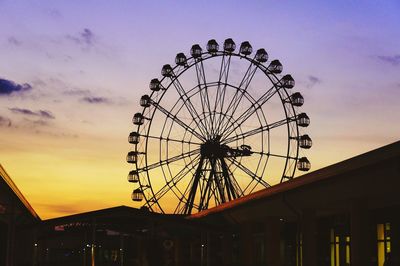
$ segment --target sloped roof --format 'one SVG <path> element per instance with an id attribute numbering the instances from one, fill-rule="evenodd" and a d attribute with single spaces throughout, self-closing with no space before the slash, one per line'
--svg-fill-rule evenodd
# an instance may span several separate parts
<path id="1" fill-rule="evenodd" d="M 311 184 L 314 184 L 320 181 L 330 179 L 342 174 L 346 173 L 393 158 L 400 157 L 400 141 L 398 141 L 393 143 L 368 152 L 337 163 L 303 175 L 293 179 L 270 187 L 217 206 L 191 215 L 187 218 L 192 219 L 201 218 L 210 215 L 224 212 L 225 211 L 234 209 L 260 200 L 269 198 L 278 194 L 298 189 Z"/>
<path id="2" fill-rule="evenodd" d="M 39 216 L 27 200 L 23 195 L 11 178 L 5 170 L 1 164 L 0 165 L 0 181 L 3 180 L 8 187 L 11 192 L 18 198 L 21 205 L 36 219 L 41 220 Z"/>

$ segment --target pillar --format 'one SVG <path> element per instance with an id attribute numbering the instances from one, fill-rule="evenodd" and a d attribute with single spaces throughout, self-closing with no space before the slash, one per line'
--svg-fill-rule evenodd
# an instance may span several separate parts
<path id="1" fill-rule="evenodd" d="M 351 266 L 362 266 L 369 265 L 371 258 L 368 254 L 372 254 L 371 246 L 374 244 L 371 236 L 370 235 L 368 214 L 364 204 L 361 200 L 357 200 L 352 203 L 351 210 L 350 221 L 351 261 Z"/>
<path id="2" fill-rule="evenodd" d="M 223 266 L 228 266 L 232 265 L 232 261 L 233 245 L 232 233 L 226 233 L 223 235 L 222 244 Z"/>
<path id="3" fill-rule="evenodd" d="M 95 266 L 96 262 L 96 256 L 95 252 L 96 242 L 96 219 L 93 219 L 92 221 L 92 225 L 91 230 L 92 228 L 91 247 L 90 251 L 91 255 L 91 266 Z"/>
<path id="4" fill-rule="evenodd" d="M 394 216 L 391 220 L 391 255 L 393 260 L 399 264 L 400 264 L 400 215 L 400 209 L 398 209 L 394 211 Z"/>
<path id="5" fill-rule="evenodd" d="M 120 232 L 120 266 L 124 266 L 124 251 L 125 253 L 124 246 L 125 243 L 124 238 L 124 234 Z"/>
<path id="6" fill-rule="evenodd" d="M 303 261 L 303 265 L 312 266 L 317 266 L 317 248 L 316 241 L 317 237 L 316 226 L 316 216 L 314 210 L 306 209 L 308 210 L 303 210 L 302 215 L 301 227 L 302 229 L 302 243 Z"/>
<path id="7" fill-rule="evenodd" d="M 250 266 L 253 265 L 253 255 L 252 251 L 253 249 L 252 228 L 250 223 L 246 223 L 241 226 L 240 235 L 241 241 L 241 247 L 240 245 L 241 253 L 241 257 L 242 265 Z"/>
<path id="8" fill-rule="evenodd" d="M 6 266 L 12 266 L 14 265 L 15 253 L 15 223 L 16 219 L 14 203 L 12 203 L 14 202 L 10 203 L 9 216 L 7 230 L 7 239 L 6 262 Z"/>
<path id="9" fill-rule="evenodd" d="M 43 250 L 44 247 L 42 243 L 39 243 L 38 238 L 38 228 L 39 227 L 35 226 L 32 231 L 33 231 L 33 254 L 32 265 L 35 266 L 39 265 L 40 261 L 41 261 L 40 254 L 41 254 L 40 250 Z"/>
<path id="10" fill-rule="evenodd" d="M 281 253 L 281 222 L 278 217 L 268 217 L 265 223 L 266 228 L 265 229 L 265 243 L 266 265 L 273 266 L 282 266 Z"/>

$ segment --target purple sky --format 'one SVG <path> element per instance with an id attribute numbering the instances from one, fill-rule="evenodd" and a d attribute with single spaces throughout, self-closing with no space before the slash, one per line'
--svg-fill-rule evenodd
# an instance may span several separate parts
<path id="1" fill-rule="evenodd" d="M 0 1 L 0 161 L 41 216 L 48 217 L 123 204 L 134 206 L 129 197 L 132 188 L 125 179 L 129 166 L 123 161 L 129 148 L 126 137 L 132 129 L 131 116 L 139 110 L 138 101 L 141 95 L 149 93 L 148 83 L 151 78 L 158 77 L 163 64 L 172 63 L 177 52 L 188 53 L 192 44 L 197 43 L 203 46 L 211 37 L 221 43 L 230 36 L 238 43 L 248 40 L 255 49 L 265 47 L 271 59 L 280 59 L 284 66 L 284 72 L 292 74 L 296 81 L 296 89 L 304 95 L 306 103 L 303 109 L 311 117 L 311 124 L 307 131 L 314 140 L 314 148 L 307 153 L 314 170 L 395 141 L 399 140 L 400 126 L 398 122 L 400 89 L 400 1 L 83 1 Z"/>

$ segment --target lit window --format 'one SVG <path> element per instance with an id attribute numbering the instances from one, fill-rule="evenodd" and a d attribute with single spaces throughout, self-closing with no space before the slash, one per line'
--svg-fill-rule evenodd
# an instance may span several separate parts
<path id="1" fill-rule="evenodd" d="M 345 256 L 342 260 L 344 259 L 346 264 L 350 264 L 350 258 L 351 260 L 350 251 L 350 240 L 351 240 L 349 235 L 344 235 L 340 234 L 333 229 L 331 229 L 330 232 L 330 240 L 331 266 L 339 266 L 340 264 L 340 259 L 341 261 L 340 254 L 346 255 Z M 342 253 L 344 250 L 344 254 Z"/>
<path id="2" fill-rule="evenodd" d="M 383 223 L 381 224 L 377 224 L 377 246 L 378 262 L 378 266 L 383 266 L 386 256 L 391 252 L 390 231 L 391 228 L 390 223 Z"/>

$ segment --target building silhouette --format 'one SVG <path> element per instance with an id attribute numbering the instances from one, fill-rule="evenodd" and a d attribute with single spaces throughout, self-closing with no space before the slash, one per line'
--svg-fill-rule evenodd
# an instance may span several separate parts
<path id="1" fill-rule="evenodd" d="M 232 265 L 314 266 L 318 265 L 336 266 L 340 265 L 365 266 L 399 265 L 400 251 L 400 141 L 318 170 L 204 211 L 189 216 L 155 214 L 145 210 L 122 206 L 72 215 L 42 221 L 1 166 L 0 171 L 0 265 L 172 265 L 177 266 L 196 265 L 201 266 Z"/>

